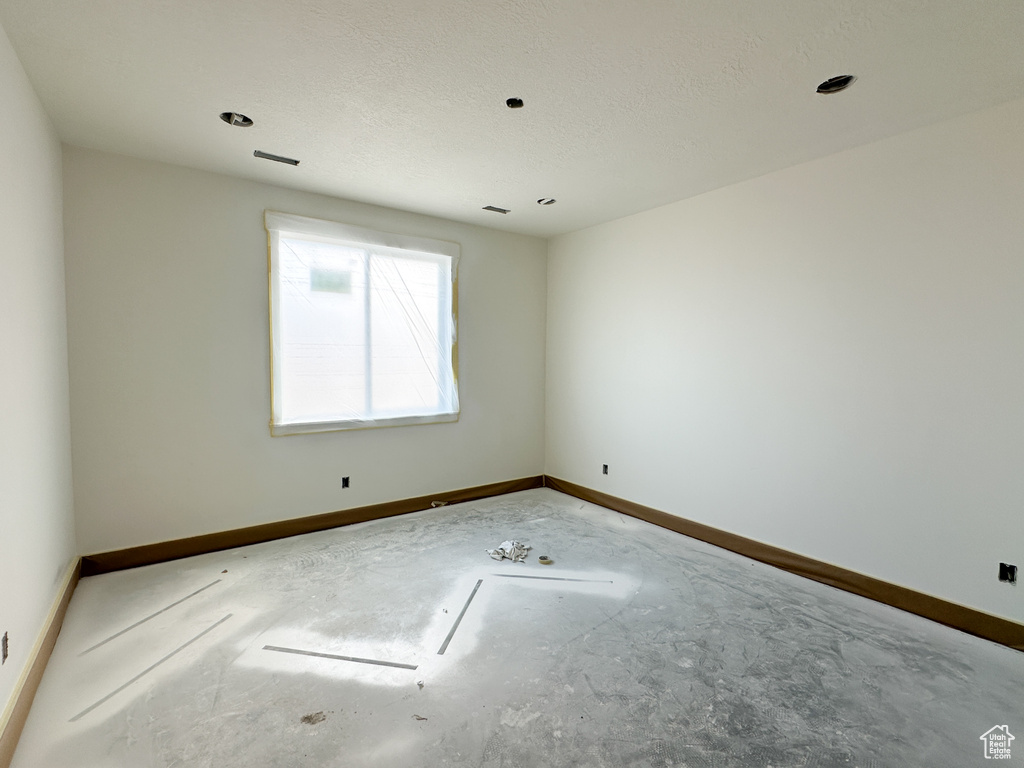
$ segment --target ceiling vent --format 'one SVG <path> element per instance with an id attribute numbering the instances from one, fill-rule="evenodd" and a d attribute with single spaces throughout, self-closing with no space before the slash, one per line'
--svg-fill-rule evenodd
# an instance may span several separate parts
<path id="1" fill-rule="evenodd" d="M 847 88 L 855 81 L 856 77 L 852 75 L 840 75 L 828 79 L 820 84 L 817 88 L 817 93 L 822 94 L 830 94 L 837 93 Z"/>
<path id="2" fill-rule="evenodd" d="M 489 206 L 484 206 L 482 210 L 485 210 L 502 214 L 508 214 L 510 211 L 510 209 L 506 209 L 495 206 Z"/>
<path id="3" fill-rule="evenodd" d="M 553 205 L 557 200 L 553 198 L 541 198 L 537 200 L 538 205 L 546 206 Z"/>
<path id="4" fill-rule="evenodd" d="M 253 121 L 248 117 L 240 113 L 227 111 L 220 114 L 220 119 L 230 125 L 240 127 L 250 127 L 253 125 Z"/>
<path id="5" fill-rule="evenodd" d="M 258 158 L 265 159 L 294 166 L 299 165 L 300 160 L 293 159 L 256 150 L 253 155 Z"/>

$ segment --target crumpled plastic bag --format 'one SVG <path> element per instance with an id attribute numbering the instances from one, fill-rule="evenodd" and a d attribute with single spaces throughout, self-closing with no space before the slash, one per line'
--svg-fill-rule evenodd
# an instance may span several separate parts
<path id="1" fill-rule="evenodd" d="M 494 559 L 500 561 L 504 559 L 509 559 L 515 562 L 524 562 L 531 547 L 515 540 L 503 541 L 498 548 L 491 550 L 486 550 L 489 555 Z"/>

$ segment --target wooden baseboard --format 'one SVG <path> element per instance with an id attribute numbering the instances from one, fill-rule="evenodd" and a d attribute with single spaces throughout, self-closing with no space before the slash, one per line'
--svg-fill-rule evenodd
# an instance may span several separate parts
<path id="1" fill-rule="evenodd" d="M 546 475 L 545 486 L 588 502 L 594 503 L 731 551 L 781 569 L 897 608 L 1014 649 L 1024 651 L 1024 625 L 836 566 L 632 502 Z"/>
<path id="2" fill-rule="evenodd" d="M 307 517 L 280 521 L 238 529 L 85 556 L 82 563 L 82 576 L 88 576 L 244 546 L 391 516 L 428 509 L 440 503 L 448 504 L 465 502 L 543 486 L 543 476 L 538 475 L 521 479 L 501 482 Z"/>
<path id="3" fill-rule="evenodd" d="M 793 573 L 900 609 L 1014 649 L 1024 651 L 1024 625 L 750 539 L 553 477 L 542 475 L 307 517 L 86 556 L 82 560 L 82 575 L 87 576 L 227 549 L 427 509 L 435 502 L 459 503 L 543 486 L 603 506 Z"/>
<path id="4" fill-rule="evenodd" d="M 40 633 L 29 655 L 27 662 L 15 687 L 11 698 L 0 719 L 0 768 L 9 768 L 32 703 L 63 622 L 68 605 L 78 583 L 81 570 L 81 560 L 76 558 L 67 570 L 58 593 Z"/>

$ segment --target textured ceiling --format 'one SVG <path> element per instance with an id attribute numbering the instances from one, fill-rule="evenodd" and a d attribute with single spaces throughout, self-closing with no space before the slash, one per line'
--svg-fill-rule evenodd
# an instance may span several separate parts
<path id="1" fill-rule="evenodd" d="M 64 142 L 159 160 L 515 231 L 547 236 L 606 221 L 956 115 L 1024 96 L 1024 4 L 1018 0 L 607 0 L 502 0 L 0 0 L 0 19 Z M 843 72 L 859 76 L 842 95 L 816 95 L 818 82 Z M 252 128 L 232 128 L 217 118 L 225 109 L 243 112 L 256 122 Z M 253 158 L 256 149 L 301 159 L 295 168 Z M 513 209 L 507 216 L 480 210 L 485 204 Z M 521 96 L 526 107 L 511 111 L 504 101 Z M 536 205 L 543 196 L 559 200 L 550 207 Z"/>

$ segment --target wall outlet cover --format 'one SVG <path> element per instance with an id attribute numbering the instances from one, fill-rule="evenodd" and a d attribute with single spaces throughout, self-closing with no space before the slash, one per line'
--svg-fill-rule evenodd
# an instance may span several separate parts
<path id="1" fill-rule="evenodd" d="M 1017 567 L 1018 566 L 1001 562 L 999 565 L 999 581 L 1014 584 L 1016 583 L 1017 573 Z"/>

